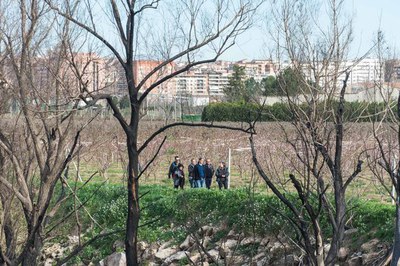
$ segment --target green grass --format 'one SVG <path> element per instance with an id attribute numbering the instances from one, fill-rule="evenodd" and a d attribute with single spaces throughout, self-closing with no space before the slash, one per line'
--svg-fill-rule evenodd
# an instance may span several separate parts
<path id="1" fill-rule="evenodd" d="M 139 240 L 150 242 L 173 240 L 176 244 L 182 242 L 189 232 L 197 231 L 200 226 L 211 224 L 220 228 L 220 232 L 213 237 L 213 242 L 219 241 L 232 227 L 238 232 L 242 232 L 248 235 L 267 236 L 274 235 L 283 229 L 288 236 L 296 234 L 292 228 L 282 216 L 276 213 L 276 209 L 288 217 L 293 216 L 276 197 L 259 193 L 253 193 L 246 189 L 235 189 L 224 191 L 199 189 L 173 190 L 170 185 L 142 185 L 140 189 L 142 210 L 140 223 Z M 107 184 L 93 183 L 86 186 L 77 192 L 82 202 L 88 200 L 86 207 L 98 224 L 94 223 L 82 208 L 79 212 L 81 223 L 84 227 L 82 231 L 87 232 L 83 241 L 104 231 L 124 229 L 126 221 L 126 187 L 119 184 Z M 359 234 L 366 240 L 376 237 L 384 241 L 391 241 L 393 233 L 394 217 L 394 207 L 377 201 L 353 200 L 349 202 L 348 226 L 359 229 Z M 73 262 L 80 262 L 97 261 L 111 253 L 111 248 L 114 241 L 123 238 L 123 233 L 99 241 L 87 248 Z M 330 228 L 324 212 L 320 222 L 326 237 L 330 237 Z M 74 226 L 73 217 L 68 220 L 62 230 L 65 236 Z M 64 213 L 73 210 L 73 200 L 68 200 L 63 208 Z M 255 247 L 242 247 L 242 254 L 251 253 Z M 287 194 L 294 200 L 294 195 Z"/>

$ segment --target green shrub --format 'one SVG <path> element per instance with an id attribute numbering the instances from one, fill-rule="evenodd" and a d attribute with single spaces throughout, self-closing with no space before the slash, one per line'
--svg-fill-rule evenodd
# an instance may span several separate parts
<path id="1" fill-rule="evenodd" d="M 248 103 L 213 103 L 203 108 L 202 121 L 214 121 L 248 122 L 257 119 L 260 121 L 293 121 L 293 114 L 288 104 L 284 103 L 278 103 L 268 106 L 264 106 Z M 344 115 L 345 121 L 354 122 L 367 122 L 373 120 L 380 120 L 384 118 L 385 103 L 349 102 L 344 102 Z M 324 119 L 328 121 L 333 121 L 334 117 L 331 111 L 338 108 L 338 101 L 331 101 L 329 102 L 321 102 L 317 107 L 317 115 L 325 115 Z M 310 106 L 306 104 L 301 104 L 295 107 L 302 111 L 297 113 L 301 114 L 303 111 L 306 115 L 309 111 Z M 395 105 L 393 105 L 392 110 L 396 114 Z"/>

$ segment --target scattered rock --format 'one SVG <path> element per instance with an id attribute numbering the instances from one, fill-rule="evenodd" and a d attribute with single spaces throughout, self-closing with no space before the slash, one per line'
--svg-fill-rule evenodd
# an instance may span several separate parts
<path id="1" fill-rule="evenodd" d="M 184 251 L 179 251 L 166 259 L 162 265 L 168 265 L 174 262 L 177 262 L 186 258 L 191 253 Z"/>
<path id="2" fill-rule="evenodd" d="M 228 249 L 230 249 L 234 248 L 238 245 L 238 241 L 234 239 L 228 239 L 227 241 L 222 244 L 222 246 Z"/>
<path id="3" fill-rule="evenodd" d="M 271 246 L 270 251 L 272 253 L 279 254 L 284 252 L 285 251 L 285 247 L 282 243 L 278 242 L 276 242 Z"/>
<path id="4" fill-rule="evenodd" d="M 344 262 L 347 258 L 348 257 L 350 252 L 349 248 L 345 247 L 341 247 L 339 250 L 338 255 L 338 260 L 342 262 Z"/>
<path id="5" fill-rule="evenodd" d="M 99 263 L 102 266 L 125 266 L 126 264 L 126 257 L 124 252 L 120 252 L 122 253 L 114 253 L 107 257 Z"/>
<path id="6" fill-rule="evenodd" d="M 364 253 L 368 253 L 375 252 L 376 250 L 377 244 L 378 246 L 379 240 L 377 239 L 373 239 L 361 245 L 361 249 L 363 252 Z"/>
<path id="7" fill-rule="evenodd" d="M 262 253 L 260 253 L 253 258 L 254 261 L 258 261 L 266 257 L 266 255 L 263 251 Z"/>
<path id="8" fill-rule="evenodd" d="M 190 258 L 190 259 L 193 263 L 197 263 L 201 258 L 201 257 L 200 253 L 196 252 L 196 253 L 191 255 Z"/>
<path id="9" fill-rule="evenodd" d="M 180 250 L 186 250 L 194 244 L 194 241 L 190 235 L 188 235 L 182 244 L 179 246 Z"/>
<path id="10" fill-rule="evenodd" d="M 161 249 L 161 247 L 158 252 L 155 255 L 156 258 L 162 261 L 163 261 L 167 258 L 173 255 L 176 251 L 176 249 L 172 248 Z"/>
<path id="11" fill-rule="evenodd" d="M 266 246 L 270 243 L 270 239 L 268 238 L 263 238 L 260 243 L 261 246 Z"/>
<path id="12" fill-rule="evenodd" d="M 215 262 L 219 260 L 219 252 L 218 250 L 212 249 L 213 250 L 209 250 L 208 253 L 214 260 Z M 208 258 L 208 262 L 214 262 L 209 258 Z"/>
<path id="13" fill-rule="evenodd" d="M 355 256 L 357 257 L 353 257 L 348 260 L 345 265 L 348 266 L 361 266 L 362 264 L 362 257 L 360 256 Z"/>
<path id="14" fill-rule="evenodd" d="M 352 228 L 347 230 L 344 232 L 345 237 L 346 236 L 350 236 L 355 234 L 358 233 L 358 229 L 356 228 Z"/>
<path id="15" fill-rule="evenodd" d="M 236 239 L 237 237 L 237 236 L 234 230 L 230 230 L 227 235 L 227 239 Z"/>
<path id="16" fill-rule="evenodd" d="M 68 236 L 68 244 L 74 246 L 79 244 L 79 236 L 75 235 L 71 235 L 73 236 Z"/>
<path id="17" fill-rule="evenodd" d="M 331 247 L 331 244 L 325 244 L 323 248 L 324 249 L 324 253 L 327 254 L 328 254 L 329 251 Z"/>
<path id="18" fill-rule="evenodd" d="M 215 231 L 215 229 L 213 227 L 209 226 L 206 225 L 206 226 L 201 227 L 198 232 L 199 235 L 202 236 L 212 236 Z"/>
<path id="19" fill-rule="evenodd" d="M 376 260 L 379 258 L 380 254 L 379 252 L 374 252 L 370 253 L 364 254 L 362 256 L 362 264 L 365 265 L 376 265 Z"/>
<path id="20" fill-rule="evenodd" d="M 241 242 L 241 245 L 247 245 L 256 243 L 260 243 L 262 240 L 259 238 L 249 237 L 244 238 Z"/>
<path id="21" fill-rule="evenodd" d="M 271 265 L 281 266 L 282 265 L 291 266 L 298 265 L 300 261 L 300 260 L 296 255 L 290 254 L 291 255 L 284 256 L 278 260 L 274 261 Z"/>
<path id="22" fill-rule="evenodd" d="M 172 241 L 171 239 L 170 241 L 168 241 L 160 245 L 159 250 L 162 250 L 167 248 L 171 246 L 173 242 Z"/>
<path id="23" fill-rule="evenodd" d="M 112 251 L 115 252 L 119 249 L 123 249 L 123 250 L 125 249 L 125 245 L 124 241 L 120 240 L 116 240 L 113 244 L 112 247 Z M 141 242 L 138 243 L 139 250 L 143 250 L 145 249 L 141 249 L 140 245 L 141 243 Z"/>

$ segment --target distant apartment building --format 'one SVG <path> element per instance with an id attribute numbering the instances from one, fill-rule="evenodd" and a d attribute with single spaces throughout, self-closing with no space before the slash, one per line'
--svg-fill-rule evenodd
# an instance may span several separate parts
<path id="1" fill-rule="evenodd" d="M 175 63 L 170 63 L 156 71 L 152 73 L 154 69 L 160 65 L 163 61 L 149 60 L 135 60 L 133 63 L 133 69 L 134 81 L 136 86 L 142 84 L 140 91 L 142 92 L 146 90 L 155 83 L 164 77 L 174 72 L 177 67 Z M 171 79 L 164 82 L 154 88 L 150 93 L 154 95 L 176 95 L 175 79 Z"/>
<path id="2" fill-rule="evenodd" d="M 193 72 L 188 72 L 184 74 L 182 74 L 174 78 L 175 79 L 176 89 L 176 94 L 179 95 L 204 96 L 208 96 L 208 79 L 206 74 L 199 73 Z"/>
<path id="3" fill-rule="evenodd" d="M 344 63 L 344 68 L 349 69 L 350 73 L 348 84 L 350 87 L 361 86 L 365 86 L 370 85 L 378 81 L 383 81 L 383 72 L 382 74 L 383 69 L 381 68 L 379 59 L 365 58 L 358 62 L 354 60 L 349 60 Z M 344 75 L 341 75 L 341 79 L 344 79 Z"/>
<path id="4" fill-rule="evenodd" d="M 227 86 L 229 82 L 229 78 L 231 75 L 231 73 L 211 72 L 207 74 L 208 76 L 209 96 L 214 98 L 219 97 L 219 98 L 224 96 L 224 93 L 223 88 Z"/>
<path id="5" fill-rule="evenodd" d="M 248 78 L 253 78 L 258 82 L 265 78 L 269 76 L 274 76 L 276 75 L 273 62 L 270 60 L 254 60 L 250 61 L 246 60 L 242 60 L 237 62 L 234 64 L 245 68 L 244 69 L 246 74 L 247 79 Z"/>

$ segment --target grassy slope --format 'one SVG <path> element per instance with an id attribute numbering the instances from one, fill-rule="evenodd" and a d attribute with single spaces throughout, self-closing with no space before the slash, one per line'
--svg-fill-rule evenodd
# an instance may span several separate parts
<path id="1" fill-rule="evenodd" d="M 140 228 L 139 239 L 151 243 L 158 241 L 163 242 L 171 239 L 177 242 L 181 242 L 191 230 L 197 230 L 201 226 L 209 223 L 222 229 L 216 237 L 222 237 L 232 228 L 239 232 L 243 232 L 249 235 L 254 234 L 261 236 L 273 235 L 283 229 L 287 235 L 294 234 L 293 229 L 275 210 L 279 210 L 286 215 L 291 215 L 275 197 L 250 191 L 245 189 L 237 189 L 225 191 L 198 189 L 187 189 L 183 191 L 174 190 L 164 185 L 143 185 L 140 192 L 143 196 L 141 203 L 142 209 L 141 225 L 145 225 Z M 80 210 L 80 219 L 85 231 L 90 228 L 86 233 L 84 240 L 103 231 L 124 228 L 125 224 L 126 200 L 124 187 L 117 184 L 102 185 L 98 184 L 89 184 L 77 192 L 81 201 L 89 200 L 86 207 L 98 224 L 94 223 L 83 209 Z M 348 226 L 359 229 L 356 245 L 372 238 L 377 237 L 385 241 L 391 241 L 394 221 L 394 206 L 374 201 L 352 200 L 349 205 L 349 217 Z M 123 234 L 118 234 L 102 240 L 87 248 L 73 261 L 96 261 L 106 256 L 112 252 L 112 245 L 116 239 L 123 239 Z M 64 233 L 72 231 L 74 227 L 74 215 L 64 225 Z M 322 228 L 326 229 L 325 233 L 328 238 L 330 231 L 324 215 L 321 220 Z M 64 211 L 69 211 L 73 209 L 73 203 L 71 199 L 66 204 Z"/>

